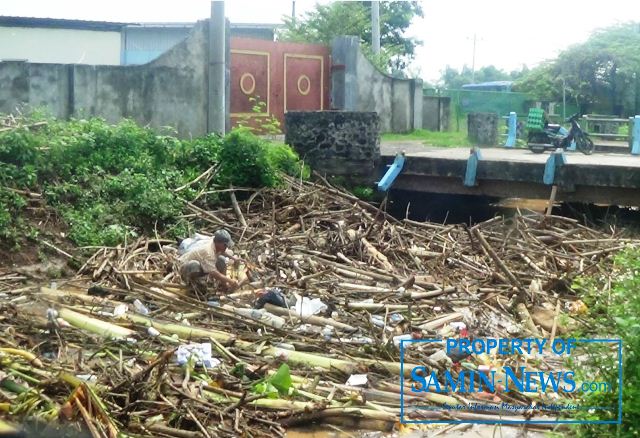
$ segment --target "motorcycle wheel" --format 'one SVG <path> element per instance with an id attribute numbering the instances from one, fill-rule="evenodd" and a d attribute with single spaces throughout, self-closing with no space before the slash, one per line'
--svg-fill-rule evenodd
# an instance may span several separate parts
<path id="1" fill-rule="evenodd" d="M 581 134 L 575 138 L 577 149 L 581 151 L 584 155 L 591 155 L 594 150 L 594 144 L 592 140 L 588 136 Z"/>
<path id="2" fill-rule="evenodd" d="M 545 144 L 549 143 L 549 139 L 547 135 L 543 133 L 530 133 L 528 137 L 528 147 L 533 153 L 540 154 L 545 152 L 546 148 L 543 146 L 531 146 L 532 143 L 537 144 Z"/>

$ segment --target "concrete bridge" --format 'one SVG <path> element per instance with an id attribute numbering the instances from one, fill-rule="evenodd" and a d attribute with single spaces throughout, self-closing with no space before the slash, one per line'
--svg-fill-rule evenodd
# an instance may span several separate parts
<path id="1" fill-rule="evenodd" d="M 626 148 L 625 153 L 597 152 L 589 156 L 577 152 L 565 152 L 566 164 L 552 166 L 551 183 L 544 183 L 545 167 L 551 153 L 536 154 L 526 149 L 481 148 L 481 159 L 477 162 L 474 186 L 465 186 L 464 181 L 470 154 L 470 148 L 439 148 L 425 146 L 419 142 L 393 142 L 381 144 L 381 164 L 380 175 L 384 174 L 387 165 L 392 164 L 397 153 L 406 151 L 406 159 L 402 170 L 393 183 L 392 188 L 429 193 L 443 193 L 488 196 L 506 198 L 549 199 L 553 184 L 558 187 L 556 201 L 591 203 L 626 206 L 640 206 L 640 156 L 631 156 Z"/>

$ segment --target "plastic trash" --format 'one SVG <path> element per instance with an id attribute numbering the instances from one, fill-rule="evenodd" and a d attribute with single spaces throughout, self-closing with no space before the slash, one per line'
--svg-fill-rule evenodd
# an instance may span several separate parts
<path id="1" fill-rule="evenodd" d="M 118 317 L 123 315 L 127 313 L 128 309 L 128 306 L 125 304 L 120 304 L 115 307 L 113 311 L 113 316 Z"/>
<path id="2" fill-rule="evenodd" d="M 58 317 L 58 312 L 56 309 L 50 308 L 46 310 L 46 314 L 47 318 L 50 322 L 55 322 Z"/>
<path id="3" fill-rule="evenodd" d="M 307 297 L 301 297 L 296 295 L 297 302 L 296 300 L 295 308 L 296 314 L 303 317 L 315 315 L 322 312 L 326 311 L 328 309 L 327 305 L 317 298 L 311 299 Z"/>
<path id="4" fill-rule="evenodd" d="M 285 298 L 280 288 L 272 288 L 266 290 L 256 301 L 254 307 L 257 309 L 262 309 L 265 304 L 271 304 L 280 307 L 286 308 L 287 306 Z"/>
<path id="5" fill-rule="evenodd" d="M 333 326 L 326 326 L 322 329 L 321 333 L 325 340 L 330 340 L 332 337 L 335 330 Z"/>
<path id="6" fill-rule="evenodd" d="M 437 363 L 445 363 L 449 365 L 453 364 L 453 361 L 447 355 L 445 350 L 439 350 L 429 356 L 429 359 Z"/>
<path id="7" fill-rule="evenodd" d="M 401 314 L 395 313 L 389 315 L 389 321 L 391 325 L 396 325 L 405 320 L 404 316 Z"/>
<path id="8" fill-rule="evenodd" d="M 378 327 L 384 327 L 385 324 L 384 317 L 379 315 L 371 315 L 370 320 L 372 324 Z"/>
<path id="9" fill-rule="evenodd" d="M 179 365 L 184 365 L 191 359 L 195 360 L 195 364 L 201 366 L 208 368 L 216 368 L 221 362 L 221 361 L 211 356 L 212 352 L 211 343 L 192 343 L 188 344 L 183 344 L 178 347 L 175 353 L 176 361 Z"/>
<path id="10" fill-rule="evenodd" d="M 156 329 L 153 327 L 149 327 L 147 331 L 149 335 L 155 337 L 160 335 L 160 332 Z"/>
<path id="11" fill-rule="evenodd" d="M 265 325 L 276 328 L 283 328 L 287 321 L 283 318 L 272 314 L 268 312 L 263 309 L 244 309 L 240 308 L 235 310 L 236 313 L 242 316 L 248 317 L 259 321 Z"/>
<path id="12" fill-rule="evenodd" d="M 79 374 L 75 376 L 81 380 L 88 383 L 93 383 L 97 382 L 97 376 L 93 374 Z"/>
<path id="13" fill-rule="evenodd" d="M 399 347 L 402 340 L 409 340 L 413 339 L 413 338 L 412 334 L 404 334 L 402 335 L 394 336 L 393 338 L 393 342 L 396 347 Z M 406 343 L 405 346 L 407 345 Z"/>
<path id="14" fill-rule="evenodd" d="M 133 305 L 136 311 L 141 314 L 143 315 L 147 315 L 150 313 L 149 312 L 148 308 L 137 299 L 135 299 L 133 303 Z"/>
<path id="15" fill-rule="evenodd" d="M 215 300 L 211 300 L 207 302 L 207 305 L 210 307 L 220 307 L 221 305 L 219 301 Z"/>
<path id="16" fill-rule="evenodd" d="M 369 345 L 374 343 L 374 340 L 372 338 L 363 336 L 355 336 L 351 338 L 340 338 L 339 341 L 341 343 L 355 344 L 364 345 Z"/>
<path id="17" fill-rule="evenodd" d="M 351 386 L 363 386 L 367 384 L 368 383 L 368 379 L 367 374 L 352 374 L 354 375 L 350 375 L 349 379 L 347 380 L 345 384 Z"/>

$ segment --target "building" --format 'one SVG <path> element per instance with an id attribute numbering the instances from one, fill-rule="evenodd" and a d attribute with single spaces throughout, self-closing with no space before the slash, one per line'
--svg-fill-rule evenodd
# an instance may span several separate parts
<path id="1" fill-rule="evenodd" d="M 98 65 L 126 65 L 141 64 L 151 61 L 187 37 L 195 23 L 122 23 L 95 21 L 42 18 L 0 16 L 0 60 L 22 60 L 34 63 L 89 64 Z M 230 28 L 230 36 L 235 37 L 257 38 L 273 41 L 278 24 L 242 24 L 231 23 Z"/>

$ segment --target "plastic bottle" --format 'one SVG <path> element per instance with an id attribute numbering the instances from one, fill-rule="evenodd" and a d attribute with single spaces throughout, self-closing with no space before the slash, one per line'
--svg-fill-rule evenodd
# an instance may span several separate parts
<path id="1" fill-rule="evenodd" d="M 143 315 L 147 315 L 150 313 L 149 312 L 148 308 L 137 299 L 135 299 L 133 303 L 133 305 L 136 311 L 141 314 Z"/>
<path id="2" fill-rule="evenodd" d="M 411 334 L 403 334 L 405 335 L 400 335 L 393 337 L 393 341 L 395 346 L 399 347 L 402 340 L 409 340 L 413 339 L 413 335 Z M 406 346 L 408 343 L 404 345 Z"/>
<path id="3" fill-rule="evenodd" d="M 276 328 L 283 328 L 287 321 L 283 318 L 272 314 L 261 309 L 235 309 L 235 313 L 237 314 L 257 320 L 264 324 L 264 325 Z"/>

